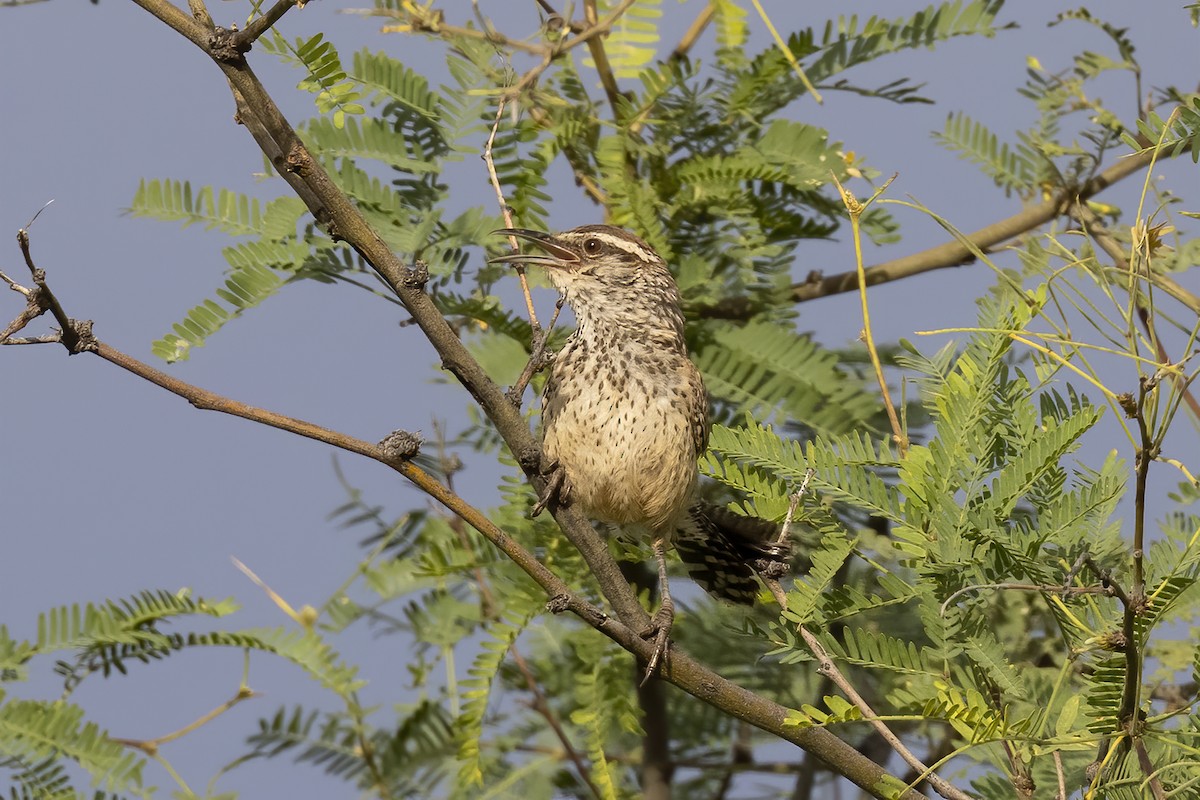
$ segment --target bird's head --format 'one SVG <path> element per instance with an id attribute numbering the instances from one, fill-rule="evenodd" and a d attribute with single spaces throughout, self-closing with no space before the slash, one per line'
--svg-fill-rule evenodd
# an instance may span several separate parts
<path id="1" fill-rule="evenodd" d="M 535 245 L 540 252 L 508 254 L 491 259 L 489 263 L 533 264 L 545 267 L 550 281 L 564 295 L 581 322 L 610 320 L 628 324 L 643 324 L 665 315 L 682 320 L 678 289 L 663 259 L 641 238 L 618 227 L 606 225 L 589 225 L 554 234 L 516 228 L 499 230 L 494 233 L 521 238 Z"/>

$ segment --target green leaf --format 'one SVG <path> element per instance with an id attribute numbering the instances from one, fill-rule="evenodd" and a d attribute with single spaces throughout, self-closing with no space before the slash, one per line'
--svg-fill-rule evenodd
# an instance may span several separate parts
<path id="1" fill-rule="evenodd" d="M 1038 183 L 1043 174 L 1038 165 L 1042 159 L 1025 145 L 1010 148 L 1009 144 L 1000 142 L 999 137 L 985 126 L 962 113 L 948 115 L 943 132 L 933 134 L 935 139 L 948 149 L 956 152 L 963 158 L 976 164 L 1008 194 L 1015 191 L 1020 196 L 1028 197 L 1039 189 Z"/>

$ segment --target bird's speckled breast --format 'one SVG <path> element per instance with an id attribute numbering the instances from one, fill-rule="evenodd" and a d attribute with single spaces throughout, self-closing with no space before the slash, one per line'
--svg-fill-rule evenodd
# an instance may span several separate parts
<path id="1" fill-rule="evenodd" d="M 701 377 L 685 353 L 668 352 L 631 341 L 625 336 L 578 331 L 556 357 L 543 395 L 544 448 L 546 456 L 564 466 L 572 487 L 572 497 L 589 516 L 604 522 L 645 525 L 657 536 L 670 536 L 697 483 L 698 429 L 707 430 L 707 404 Z"/>

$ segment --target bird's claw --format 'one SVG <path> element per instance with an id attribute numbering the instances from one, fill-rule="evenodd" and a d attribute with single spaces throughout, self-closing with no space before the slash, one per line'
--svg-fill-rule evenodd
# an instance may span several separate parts
<path id="1" fill-rule="evenodd" d="M 643 687 L 657 671 L 660 665 L 665 659 L 670 642 L 670 634 L 672 629 L 674 616 L 673 608 L 663 605 L 652 618 L 650 625 L 639 634 L 644 639 L 654 639 L 654 650 L 648 662 L 641 684 Z"/>
<path id="2" fill-rule="evenodd" d="M 571 485 L 567 478 L 565 470 L 558 461 L 553 461 L 542 468 L 541 472 L 546 478 L 546 485 L 538 500 L 531 509 L 531 517 L 537 517 L 550 505 L 560 506 L 565 505 L 570 501 Z"/>

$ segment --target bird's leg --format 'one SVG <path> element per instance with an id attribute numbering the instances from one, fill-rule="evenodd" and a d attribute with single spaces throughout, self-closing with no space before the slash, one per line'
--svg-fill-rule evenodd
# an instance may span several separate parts
<path id="1" fill-rule="evenodd" d="M 645 639 L 654 638 L 655 650 L 648 662 L 642 685 L 655 673 L 666 654 L 674 618 L 674 605 L 670 594 L 666 563 L 665 542 L 663 538 L 659 537 L 653 541 L 653 550 L 657 563 L 661 601 L 659 609 L 652 618 L 650 626 L 640 634 Z"/>
<path id="2" fill-rule="evenodd" d="M 570 501 L 571 485 L 565 470 L 558 461 L 554 460 L 542 466 L 541 474 L 546 477 L 546 485 L 538 500 L 531 510 L 531 517 L 537 517 L 545 510 L 548 505 L 565 505 Z"/>

